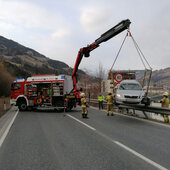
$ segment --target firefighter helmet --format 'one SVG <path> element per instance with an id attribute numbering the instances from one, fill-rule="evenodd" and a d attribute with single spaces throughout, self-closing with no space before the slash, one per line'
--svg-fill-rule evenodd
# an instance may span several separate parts
<path id="1" fill-rule="evenodd" d="M 85 97 L 85 93 L 81 93 L 80 95 L 81 97 Z"/>
<path id="2" fill-rule="evenodd" d="M 112 92 L 110 91 L 108 91 L 108 94 L 112 94 Z"/>
<path id="3" fill-rule="evenodd" d="M 168 96 L 170 94 L 168 92 L 164 92 L 163 94 L 164 96 Z"/>

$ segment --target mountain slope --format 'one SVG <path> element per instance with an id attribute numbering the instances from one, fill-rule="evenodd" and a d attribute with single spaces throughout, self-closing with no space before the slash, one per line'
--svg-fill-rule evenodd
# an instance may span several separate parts
<path id="1" fill-rule="evenodd" d="M 33 74 L 52 74 L 50 73 L 57 74 L 66 74 L 71 75 L 73 69 L 63 62 L 55 60 L 48 58 L 32 49 L 23 46 L 16 42 L 12 40 L 7 39 L 1 36 L 0 37 L 0 58 L 4 63 L 4 64 L 7 68 L 7 69 L 14 77 L 23 76 L 23 72 L 26 76 Z"/>
<path id="2" fill-rule="evenodd" d="M 151 86 L 155 86 L 166 87 L 169 89 L 170 89 L 170 67 L 167 68 L 159 70 L 156 70 L 152 72 L 151 85 Z M 141 82 L 142 82 L 144 73 L 142 72 L 138 72 L 136 75 L 137 80 Z M 149 75 L 147 73 L 146 79 L 148 79 Z"/>

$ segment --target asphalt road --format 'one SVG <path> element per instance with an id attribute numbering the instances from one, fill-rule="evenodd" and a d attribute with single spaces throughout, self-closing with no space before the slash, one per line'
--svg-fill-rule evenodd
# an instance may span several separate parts
<path id="1" fill-rule="evenodd" d="M 143 170 L 162 169 L 170 169 L 170 128 L 168 127 L 153 123 L 120 115 L 110 116 L 106 116 L 106 112 L 89 108 L 89 119 L 82 119 L 80 109 L 75 110 L 69 113 L 41 112 L 19 112 L 5 140 L 0 149 L 0 170 L 87 170 L 117 170 L 126 169 L 135 170 L 139 169 Z"/>

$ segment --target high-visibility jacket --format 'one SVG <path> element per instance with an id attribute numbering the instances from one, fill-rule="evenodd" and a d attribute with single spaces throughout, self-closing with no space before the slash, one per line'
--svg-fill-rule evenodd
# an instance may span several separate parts
<path id="1" fill-rule="evenodd" d="M 82 107 L 86 107 L 86 98 L 81 98 L 81 105 Z"/>
<path id="2" fill-rule="evenodd" d="M 98 97 L 98 101 L 104 101 L 104 96 L 103 95 L 99 95 Z"/>
<path id="3" fill-rule="evenodd" d="M 169 98 L 164 96 L 161 100 L 161 106 L 164 107 L 169 107 Z"/>
<path id="4" fill-rule="evenodd" d="M 113 104 L 114 99 L 113 95 L 108 95 L 106 96 L 107 104 Z"/>

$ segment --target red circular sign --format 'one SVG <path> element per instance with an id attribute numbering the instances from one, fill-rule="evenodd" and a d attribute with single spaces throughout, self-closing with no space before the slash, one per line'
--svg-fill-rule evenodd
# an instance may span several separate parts
<path id="1" fill-rule="evenodd" d="M 115 76 L 115 80 L 119 83 L 123 80 L 123 75 L 121 73 L 117 73 Z"/>

